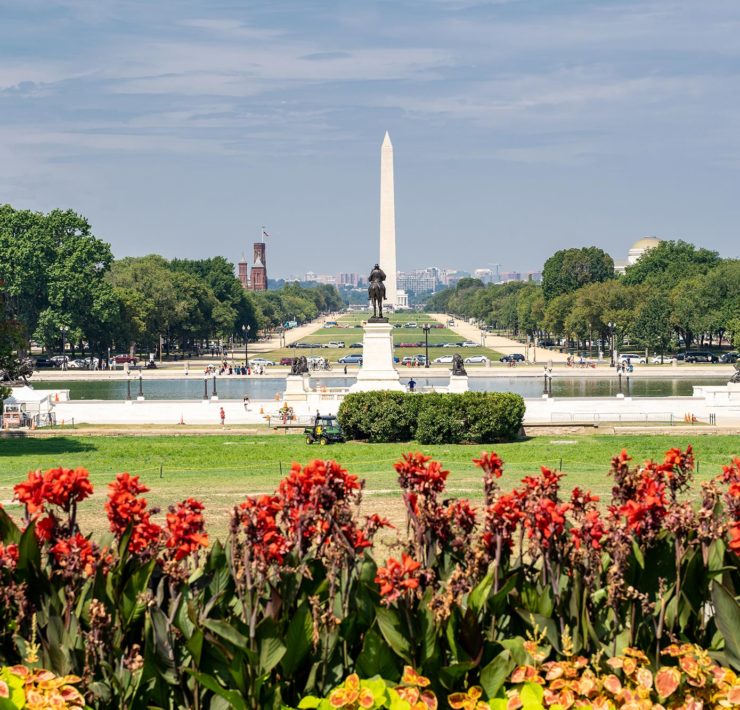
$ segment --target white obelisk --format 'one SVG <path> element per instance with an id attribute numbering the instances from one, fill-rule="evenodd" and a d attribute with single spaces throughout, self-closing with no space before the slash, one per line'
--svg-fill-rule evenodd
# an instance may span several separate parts
<path id="1" fill-rule="evenodd" d="M 380 244 L 379 265 L 386 275 L 385 283 L 387 304 L 393 308 L 397 307 L 397 283 L 394 184 L 393 147 L 388 132 L 386 131 L 381 150 L 380 213 Z"/>

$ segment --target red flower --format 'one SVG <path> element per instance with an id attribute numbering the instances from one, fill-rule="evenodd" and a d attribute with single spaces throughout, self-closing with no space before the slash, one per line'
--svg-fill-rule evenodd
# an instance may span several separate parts
<path id="1" fill-rule="evenodd" d="M 487 474 L 495 478 L 500 478 L 503 472 L 503 462 L 496 452 L 482 452 L 480 458 L 476 459 L 473 459 L 473 463 L 482 469 Z"/>
<path id="2" fill-rule="evenodd" d="M 740 554 L 740 522 L 735 522 L 730 525 L 728 530 L 729 536 L 729 547 L 734 553 Z"/>
<path id="3" fill-rule="evenodd" d="M 26 506 L 27 515 L 31 516 L 43 510 L 43 506 L 45 501 L 45 495 L 44 477 L 40 470 L 28 472 L 27 481 L 17 484 L 14 488 L 15 496 L 18 501 Z"/>
<path id="4" fill-rule="evenodd" d="M 575 513 L 583 512 L 593 504 L 599 502 L 600 496 L 592 495 L 590 491 L 582 491 L 579 487 L 574 487 L 571 493 L 571 504 Z"/>
<path id="5" fill-rule="evenodd" d="M 56 505 L 62 508 L 65 512 L 69 512 L 72 507 L 92 494 L 93 488 L 89 480 L 89 472 L 84 468 L 66 469 L 60 467 L 55 469 L 49 469 L 43 475 L 40 470 L 29 472 L 27 481 L 16 485 L 14 489 L 17 499 L 25 505 L 29 516 L 33 516 L 43 510 L 45 503 Z"/>
<path id="6" fill-rule="evenodd" d="M 571 528 L 570 531 L 576 549 L 580 550 L 582 546 L 589 547 L 594 550 L 600 550 L 602 546 L 601 542 L 607 531 L 598 511 L 594 509 L 586 512 L 580 528 L 576 527 Z"/>
<path id="7" fill-rule="evenodd" d="M 128 547 L 129 553 L 140 554 L 148 550 L 160 539 L 162 531 L 161 527 L 151 522 L 150 513 L 147 509 L 146 499 L 136 497 L 141 493 L 148 491 L 147 487 L 139 482 L 138 476 L 131 476 L 127 473 L 121 473 L 116 476 L 116 480 L 109 485 L 108 500 L 105 505 L 105 509 L 108 515 L 111 530 L 119 540 L 130 526 L 132 530 Z"/>
<path id="8" fill-rule="evenodd" d="M 3 545 L 0 541 L 0 570 L 5 567 L 12 569 L 15 568 L 19 556 L 18 547 L 16 544 Z"/>
<path id="9" fill-rule="evenodd" d="M 203 504 L 191 497 L 179 503 L 176 507 L 171 507 L 166 517 L 169 534 L 166 544 L 169 549 L 175 550 L 175 559 L 178 561 L 195 552 L 202 547 L 208 547 L 208 535 L 204 532 L 205 522 L 202 514 Z"/>
<path id="10" fill-rule="evenodd" d="M 618 513 L 625 518 L 628 529 L 638 537 L 655 533 L 660 530 L 662 523 L 667 511 L 666 505 L 665 484 L 656 479 L 652 470 L 646 469 L 639 478 L 634 498 L 627 501 L 618 508 Z"/>
<path id="11" fill-rule="evenodd" d="M 401 561 L 392 558 L 388 559 L 386 566 L 378 569 L 375 582 L 380 585 L 380 593 L 383 598 L 382 603 L 389 605 L 402 595 L 418 588 L 420 583 L 418 572 L 421 567 L 420 563 L 414 560 L 403 551 Z"/>
<path id="12" fill-rule="evenodd" d="M 84 576 L 89 577 L 93 575 L 100 559 L 97 551 L 91 542 L 79 533 L 66 538 L 62 538 L 56 541 L 55 545 L 51 547 L 50 552 L 54 558 L 56 565 L 63 569 L 71 564 L 78 568 Z"/>
<path id="13" fill-rule="evenodd" d="M 49 503 L 59 506 L 65 511 L 69 511 L 73 505 L 89 497 L 93 492 L 93 487 L 89 480 L 89 473 L 85 468 L 65 469 L 60 467 L 44 472 L 44 495 Z"/>
<path id="14" fill-rule="evenodd" d="M 549 498 L 543 498 L 528 517 L 525 522 L 528 529 L 528 537 L 533 538 L 536 534 L 542 547 L 548 547 L 551 539 L 562 535 L 565 528 L 565 515 L 570 508 L 570 504 L 558 504 Z"/>
<path id="15" fill-rule="evenodd" d="M 513 544 L 513 536 L 519 524 L 523 517 L 523 513 L 519 505 L 517 496 L 513 494 L 506 494 L 498 497 L 493 504 L 486 509 L 486 531 L 483 535 L 483 540 L 490 553 L 493 554 L 497 535 L 501 538 L 503 544 L 510 549 Z"/>
<path id="16" fill-rule="evenodd" d="M 36 521 L 35 528 L 35 534 L 38 540 L 42 542 L 48 542 L 52 540 L 56 526 L 56 522 L 54 517 L 50 515 L 46 515 Z"/>
<path id="17" fill-rule="evenodd" d="M 250 496 L 238 508 L 239 521 L 244 532 L 250 556 L 265 565 L 273 562 L 281 565 L 288 550 L 288 543 L 277 523 L 276 517 L 281 510 L 281 501 L 279 497 L 263 495 L 258 497 Z"/>
<path id="18" fill-rule="evenodd" d="M 393 465 L 399 475 L 399 484 L 404 490 L 413 491 L 419 494 L 436 494 L 444 490 L 449 471 L 443 470 L 440 463 L 435 461 L 430 457 L 417 452 L 404 454 L 401 461 Z"/>

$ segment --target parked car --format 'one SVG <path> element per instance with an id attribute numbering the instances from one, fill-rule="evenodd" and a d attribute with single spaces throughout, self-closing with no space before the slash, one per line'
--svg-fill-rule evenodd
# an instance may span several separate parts
<path id="1" fill-rule="evenodd" d="M 462 346 L 462 342 L 452 342 L 450 343 L 446 343 L 442 345 L 442 347 L 451 348 L 455 347 L 460 347 Z"/>
<path id="2" fill-rule="evenodd" d="M 620 363 L 629 361 L 630 364 L 646 364 L 647 361 L 644 355 L 633 353 L 619 353 L 619 361 Z"/>
<path id="3" fill-rule="evenodd" d="M 282 357 L 280 361 L 280 365 L 283 366 L 292 366 L 294 358 L 290 357 Z"/>
<path id="4" fill-rule="evenodd" d="M 666 355 L 662 356 L 658 355 L 651 358 L 650 362 L 653 364 L 670 364 L 675 361 L 674 357 Z"/>
<path id="5" fill-rule="evenodd" d="M 331 341 L 327 344 L 329 348 L 345 348 L 345 345 L 344 341 Z"/>
<path id="6" fill-rule="evenodd" d="M 500 362 L 508 363 L 511 362 L 525 362 L 525 356 L 519 353 L 514 353 L 509 355 L 505 355 L 500 358 Z"/>
<path id="7" fill-rule="evenodd" d="M 404 327 L 409 328 L 418 328 L 418 324 L 415 322 L 407 322 Z"/>
<path id="8" fill-rule="evenodd" d="M 53 359 L 49 358 L 41 357 L 37 357 L 34 362 L 34 369 L 51 368 L 57 367 L 57 363 Z"/>
<path id="9" fill-rule="evenodd" d="M 464 361 L 465 364 L 486 364 L 490 361 L 486 356 L 482 355 L 477 355 L 475 356 L 470 356 L 465 358 Z"/>
<path id="10" fill-rule="evenodd" d="M 737 362 L 740 357 L 740 353 L 734 351 L 725 353 L 720 357 L 720 361 L 724 363 L 729 363 L 731 364 Z"/>
<path id="11" fill-rule="evenodd" d="M 250 365 L 272 366 L 276 364 L 275 362 L 268 359 L 257 357 L 250 360 Z"/>
<path id="12" fill-rule="evenodd" d="M 112 361 L 116 364 L 123 364 L 127 363 L 136 365 L 137 361 L 137 357 L 125 354 L 120 354 L 112 357 Z"/>
<path id="13" fill-rule="evenodd" d="M 432 363 L 437 364 L 445 364 L 452 363 L 453 359 L 453 356 L 449 355 L 445 355 L 447 356 L 442 356 L 435 358 L 432 362 Z"/>
<path id="14" fill-rule="evenodd" d="M 685 363 L 714 363 L 719 362 L 718 356 L 713 353 L 706 351 L 687 351 L 685 355 Z"/>
<path id="15" fill-rule="evenodd" d="M 424 355 L 417 354 L 412 356 L 406 356 L 402 359 L 401 364 L 407 366 L 416 364 L 417 365 L 423 365 L 426 363 L 426 359 Z"/>
<path id="16" fill-rule="evenodd" d="M 349 347 L 354 349 L 363 348 L 363 343 L 359 342 L 355 342 L 357 343 L 351 343 Z"/>
<path id="17" fill-rule="evenodd" d="M 57 367 L 61 367 L 65 363 L 69 361 L 69 357 L 65 355 L 56 355 L 49 358 L 55 365 Z"/>
<path id="18" fill-rule="evenodd" d="M 338 362 L 341 364 L 362 364 L 363 360 L 363 356 L 358 354 L 349 354 L 339 359 Z"/>
<path id="19" fill-rule="evenodd" d="M 464 341 L 461 346 L 464 347 L 478 347 L 479 344 L 473 341 Z"/>

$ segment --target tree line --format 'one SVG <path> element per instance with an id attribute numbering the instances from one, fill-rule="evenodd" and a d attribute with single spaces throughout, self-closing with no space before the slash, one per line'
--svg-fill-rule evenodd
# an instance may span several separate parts
<path id="1" fill-rule="evenodd" d="M 3 324 L 12 322 L 23 343 L 20 349 L 29 349 L 32 340 L 51 352 L 60 350 L 64 341 L 77 349 L 102 354 L 111 350 L 157 351 L 161 342 L 165 348 L 196 349 L 201 344 L 216 340 L 256 338 L 260 332 L 274 330 L 289 320 L 301 323 L 342 306 L 342 299 L 334 287 L 323 285 L 308 289 L 292 283 L 279 290 L 257 293 L 245 290 L 235 275 L 233 264 L 223 257 L 168 260 L 158 255 L 114 259 L 110 245 L 94 235 L 88 220 L 71 210 L 55 210 L 46 214 L 0 205 L 0 288 L 4 304 L 0 312 Z M 2 324 L 0 334 L 8 329 Z"/>
<path id="2" fill-rule="evenodd" d="M 740 259 L 721 259 L 718 253 L 681 241 L 664 241 L 644 254 L 620 276 L 615 272 L 612 257 L 596 247 L 567 249 L 556 252 L 544 264 L 542 284 L 516 282 L 486 286 L 478 279 L 464 278 L 456 286 L 437 293 L 427 301 L 427 311 L 452 313 L 465 318 L 475 318 L 493 327 L 543 340 L 548 338 L 566 340 L 570 346 L 586 348 L 599 342 L 607 343 L 612 335 L 620 348 L 625 341 L 661 353 L 675 345 L 686 347 L 740 345 Z"/>

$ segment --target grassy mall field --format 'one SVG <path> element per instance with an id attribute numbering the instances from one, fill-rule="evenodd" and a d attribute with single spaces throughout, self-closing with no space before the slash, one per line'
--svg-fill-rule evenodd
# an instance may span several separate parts
<path id="1" fill-rule="evenodd" d="M 362 325 L 371 314 L 367 312 L 343 314 L 337 321 L 337 325 L 329 328 L 323 327 L 315 333 L 300 340 L 300 343 L 310 344 L 314 346 L 310 348 L 282 348 L 270 351 L 260 355 L 279 363 L 282 357 L 295 357 L 299 355 L 325 357 L 334 365 L 345 355 L 362 353 L 361 348 L 351 348 L 351 344 L 362 343 L 363 336 Z M 427 314 L 402 312 L 390 314 L 389 318 L 390 324 L 402 326 L 393 328 L 394 355 L 400 359 L 406 356 L 421 355 L 425 354 L 423 325 L 426 323 L 437 326 L 442 325 Z M 500 353 L 481 346 L 472 347 L 444 348 L 439 346 L 445 343 L 459 343 L 465 339 L 446 326 L 432 328 L 429 332 L 429 352 L 430 362 L 438 357 L 459 352 L 465 357 L 476 355 L 484 355 L 492 360 L 499 360 Z M 344 342 L 344 348 L 326 347 L 330 342 Z M 402 343 L 422 343 L 419 347 L 398 347 Z M 410 323 L 415 323 L 418 327 L 406 327 Z"/>
<path id="2" fill-rule="evenodd" d="M 479 499 L 481 495 L 480 472 L 470 460 L 481 453 L 481 447 L 458 445 L 420 447 L 414 444 L 372 444 L 353 442 L 322 448 L 307 446 L 302 436 L 158 436 L 62 436 L 54 438 L 0 439 L 0 501 L 11 514 L 20 515 L 20 508 L 11 504 L 13 486 L 25 478 L 28 471 L 59 466 L 88 468 L 95 488 L 95 496 L 81 505 L 80 517 L 84 531 L 103 532 L 108 529 L 103 509 L 108 484 L 121 470 L 140 475 L 151 491 L 147 497 L 151 505 L 163 508 L 188 496 L 203 500 L 211 535 L 225 536 L 230 510 L 247 494 L 271 492 L 294 461 L 304 463 L 319 457 L 334 458 L 351 472 L 367 480 L 364 512 L 379 512 L 398 522 L 403 518 L 393 464 L 404 452 L 418 449 L 439 459 L 451 472 L 447 485 L 451 495 Z M 506 461 L 506 471 L 501 483 L 504 488 L 513 488 L 524 474 L 537 473 L 541 464 L 567 472 L 566 487 L 582 486 L 606 498 L 612 483 L 606 475 L 611 457 L 625 447 L 637 461 L 662 457 L 664 450 L 693 443 L 699 465 L 697 480 L 706 480 L 721 472 L 721 466 L 740 453 L 737 436 L 695 434 L 690 435 L 651 435 L 539 436 L 523 441 L 492 446 Z"/>

